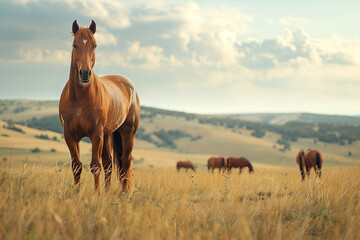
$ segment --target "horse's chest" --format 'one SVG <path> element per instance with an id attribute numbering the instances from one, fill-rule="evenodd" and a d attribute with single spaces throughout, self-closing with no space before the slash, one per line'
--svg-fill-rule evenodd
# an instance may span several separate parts
<path id="1" fill-rule="evenodd" d="M 67 130 L 72 133 L 72 135 L 78 136 L 81 137 L 86 136 L 90 136 L 98 124 L 100 120 L 99 116 L 95 118 L 93 113 L 97 111 L 94 111 L 89 113 L 89 111 L 84 111 L 83 109 L 79 108 L 74 108 L 73 111 L 69 112 L 65 114 L 64 125 L 65 125 Z"/>

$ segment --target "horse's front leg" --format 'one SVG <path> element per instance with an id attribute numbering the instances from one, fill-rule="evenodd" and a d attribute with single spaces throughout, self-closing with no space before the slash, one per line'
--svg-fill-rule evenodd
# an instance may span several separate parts
<path id="1" fill-rule="evenodd" d="M 101 165 L 100 160 L 103 148 L 103 139 L 104 135 L 102 130 L 98 130 L 91 136 L 92 148 L 92 156 L 90 165 L 90 169 L 92 173 L 94 176 L 95 187 L 95 191 L 99 196 L 100 192 L 100 188 L 99 181 L 101 170 Z"/>
<path id="2" fill-rule="evenodd" d="M 79 142 L 76 142 L 68 132 L 64 129 L 64 137 L 69 150 L 72 160 L 72 165 L 71 163 L 73 175 L 74 177 L 74 181 L 75 185 L 79 185 L 82 169 L 82 164 L 80 160 L 80 155 Z"/>

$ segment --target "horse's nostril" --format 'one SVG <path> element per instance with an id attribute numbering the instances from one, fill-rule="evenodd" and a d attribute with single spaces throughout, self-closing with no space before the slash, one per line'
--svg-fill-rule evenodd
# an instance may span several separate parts
<path id="1" fill-rule="evenodd" d="M 79 77 L 83 80 L 89 80 L 91 76 L 91 70 L 81 70 L 83 69 L 79 70 Z"/>

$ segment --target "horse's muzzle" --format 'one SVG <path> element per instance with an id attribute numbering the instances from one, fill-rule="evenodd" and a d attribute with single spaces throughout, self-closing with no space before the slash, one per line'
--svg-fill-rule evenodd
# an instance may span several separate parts
<path id="1" fill-rule="evenodd" d="M 86 83 L 90 81 L 91 74 L 91 70 L 80 70 L 79 73 L 79 78 L 81 82 Z"/>

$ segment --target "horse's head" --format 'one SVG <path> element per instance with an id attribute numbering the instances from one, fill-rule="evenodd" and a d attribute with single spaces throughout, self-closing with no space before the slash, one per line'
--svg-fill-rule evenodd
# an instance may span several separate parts
<path id="1" fill-rule="evenodd" d="M 96 31 L 96 25 L 93 20 L 89 28 L 85 27 L 79 27 L 75 19 L 72 26 L 72 32 L 74 35 L 73 47 L 72 52 L 72 62 L 73 66 L 76 70 L 78 75 L 79 83 L 82 85 L 89 83 L 93 74 L 92 73 L 92 69 L 95 63 L 95 49 L 97 45 L 95 40 L 94 35 Z"/>

